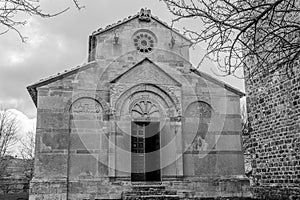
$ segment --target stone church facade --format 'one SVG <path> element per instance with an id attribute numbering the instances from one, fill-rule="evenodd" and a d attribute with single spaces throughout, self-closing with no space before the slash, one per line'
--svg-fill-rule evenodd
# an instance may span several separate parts
<path id="1" fill-rule="evenodd" d="M 90 199 L 131 199 L 136 194 L 146 197 L 150 195 L 163 199 L 193 199 L 203 197 L 249 197 L 249 182 L 244 174 L 244 162 L 241 139 L 240 97 L 245 95 L 236 89 L 194 68 L 189 61 L 189 48 L 192 43 L 186 38 L 152 15 L 150 10 L 142 9 L 139 13 L 92 33 L 89 39 L 89 52 L 88 63 L 39 81 L 27 87 L 37 109 L 36 152 L 34 179 L 31 181 L 30 200 L 71 199 L 77 200 Z"/>

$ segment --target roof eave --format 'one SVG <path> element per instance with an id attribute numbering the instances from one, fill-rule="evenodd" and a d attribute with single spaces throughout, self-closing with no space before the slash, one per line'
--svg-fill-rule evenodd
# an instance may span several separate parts
<path id="1" fill-rule="evenodd" d="M 96 36 L 94 35 L 98 35 L 113 29 L 120 26 L 121 25 L 122 25 L 128 22 L 133 20 L 134 19 L 138 17 L 138 15 L 137 14 L 129 18 L 124 19 L 123 21 L 114 25 L 107 25 L 110 26 L 110 27 L 102 29 L 103 30 L 98 29 L 98 30 L 93 32 L 91 35 Z"/>
<path id="2" fill-rule="evenodd" d="M 78 66 L 75 68 L 69 70 L 62 73 L 58 73 L 57 75 L 51 76 L 49 77 L 36 82 L 26 87 L 36 106 L 37 106 L 37 88 L 43 86 L 61 79 L 76 73 L 80 70 L 84 69 L 82 68 L 87 68 L 92 66 L 92 64 L 96 63 L 95 60 L 94 60 L 82 66 Z"/>
<path id="3" fill-rule="evenodd" d="M 152 16 L 152 19 L 156 20 L 156 21 L 167 28 L 171 30 L 178 35 L 184 39 L 188 42 L 190 43 L 190 45 L 194 44 L 192 41 L 179 32 L 174 29 L 173 29 L 168 25 L 162 21 L 157 17 Z"/>
<path id="4" fill-rule="evenodd" d="M 214 83 L 222 87 L 223 87 L 229 91 L 230 91 L 236 94 L 241 98 L 245 96 L 246 94 L 238 89 L 237 89 L 230 85 L 211 76 L 210 75 L 203 72 L 198 71 L 196 68 L 192 68 L 191 71 L 195 73 L 196 75 L 201 76 L 203 77 L 204 75 L 204 78 L 208 79 Z"/>

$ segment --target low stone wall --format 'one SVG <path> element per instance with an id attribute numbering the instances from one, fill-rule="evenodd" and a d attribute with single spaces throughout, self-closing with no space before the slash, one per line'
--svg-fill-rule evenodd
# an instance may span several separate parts
<path id="1" fill-rule="evenodd" d="M 102 180 L 85 180 L 69 181 L 69 187 L 67 187 L 66 180 L 55 180 L 50 181 L 42 180 L 35 180 L 31 182 L 30 200 L 65 200 L 68 192 L 68 198 L 73 200 L 108 199 L 122 199 L 122 193 L 131 190 L 132 183 L 129 181 L 111 181 L 107 178 Z M 175 190 L 179 196 L 180 196 L 184 199 L 206 199 L 204 198 L 216 199 L 221 197 L 245 199 L 251 197 L 251 193 L 249 187 L 249 180 L 244 177 L 203 177 L 199 178 L 186 178 L 182 180 L 172 181 L 163 181 L 161 184 L 168 190 Z"/>
<path id="2" fill-rule="evenodd" d="M 120 182 L 110 182 L 108 179 L 104 180 L 90 180 L 73 180 L 69 182 L 67 187 L 67 180 L 35 180 L 31 182 L 30 195 L 29 200 L 61 200 L 70 199 L 74 200 L 107 199 L 121 199 L 121 195 L 123 191 L 127 190 L 130 186 L 125 182 L 124 183 Z"/>
<path id="3" fill-rule="evenodd" d="M 6 194 L 0 194 L 0 200 L 28 200 L 29 196 L 29 194 L 25 192 L 20 193 Z"/>
<path id="4" fill-rule="evenodd" d="M 168 189 L 173 189 L 177 190 L 178 194 L 185 197 L 187 199 L 213 198 L 227 197 L 246 198 L 252 197 L 249 185 L 249 180 L 245 177 L 221 177 L 215 178 L 217 177 L 186 178 L 182 181 L 175 181 L 164 183 Z"/>
<path id="5" fill-rule="evenodd" d="M 296 200 L 300 199 L 300 187 L 295 187 L 285 188 L 281 186 L 264 186 L 256 187 L 258 186 L 253 186 L 252 189 L 253 194 L 255 199 L 259 199 L 276 200 Z"/>
<path id="6" fill-rule="evenodd" d="M 30 193 L 29 200 L 65 200 L 66 198 L 67 191 L 66 180 L 41 180 L 35 179 L 31 181 L 30 188 Z"/>

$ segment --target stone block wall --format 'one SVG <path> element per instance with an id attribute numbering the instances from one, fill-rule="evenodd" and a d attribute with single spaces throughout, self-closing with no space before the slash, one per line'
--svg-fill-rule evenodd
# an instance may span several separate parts
<path id="1" fill-rule="evenodd" d="M 296 198 L 300 198 L 300 191 L 299 187 L 300 183 L 300 72 L 299 61 L 294 66 L 294 75 L 289 76 L 285 75 L 278 75 L 286 71 L 254 77 L 252 81 L 246 79 L 247 105 L 247 109 L 250 128 L 249 127 L 250 141 L 250 152 L 252 155 L 252 162 L 254 185 L 254 193 L 261 198 L 269 198 L 282 199 L 291 197 Z"/>
<path id="2" fill-rule="evenodd" d="M 31 183 L 31 191 L 30 200 L 67 199 L 117 199 L 121 197 L 121 192 L 129 188 L 131 175 L 131 152 L 130 148 L 131 122 L 137 119 L 144 120 L 144 118 L 134 118 L 132 108 L 141 100 L 147 100 L 156 107 L 160 114 L 152 118 L 162 123 L 161 130 L 161 180 L 189 195 L 187 198 L 216 197 L 225 194 L 229 196 L 250 196 L 247 190 L 248 182 L 244 175 L 243 155 L 241 144 L 241 131 L 240 108 L 239 100 L 242 93 L 204 74 L 192 70 L 189 62 L 188 45 L 178 35 L 174 36 L 177 42 L 174 46 L 170 47 L 168 37 L 170 30 L 155 22 L 148 24 L 137 20 L 95 36 L 94 49 L 90 49 L 93 59 L 87 64 L 34 85 L 37 91 L 37 124 L 36 147 L 35 176 Z M 157 47 L 149 54 L 144 54 L 135 50 L 131 35 L 136 33 L 135 28 L 154 32 L 158 39 Z M 119 34 L 118 44 L 114 42 L 115 34 Z"/>

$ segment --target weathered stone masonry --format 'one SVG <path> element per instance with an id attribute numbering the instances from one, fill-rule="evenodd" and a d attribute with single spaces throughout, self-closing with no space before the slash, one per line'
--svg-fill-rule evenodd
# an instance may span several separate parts
<path id="1" fill-rule="evenodd" d="M 240 98 L 243 93 L 224 83 L 194 69 L 189 62 L 189 53 L 190 41 L 150 14 L 150 10 L 142 10 L 138 14 L 96 31 L 90 36 L 89 51 L 89 63 L 40 81 L 27 87 L 37 107 L 37 126 L 35 172 L 31 185 L 30 200 L 99 199 L 130 199 L 136 192 L 149 195 L 154 195 L 145 189 L 144 184 L 155 181 L 154 188 L 160 198 L 187 199 L 218 197 L 249 197 L 249 182 L 244 174 L 243 153 L 241 146 Z"/>
<path id="2" fill-rule="evenodd" d="M 255 81 L 246 80 L 247 106 L 248 117 L 250 125 L 251 149 L 253 163 L 254 187 L 254 191 L 258 197 L 263 198 L 263 197 L 281 199 L 290 197 L 296 198 L 300 198 L 300 107 L 300 73 L 299 60 L 294 66 L 294 75 L 291 76 L 283 75 L 278 76 L 279 73 L 285 73 L 285 71 L 277 72 L 277 74 L 262 75 L 253 79 Z"/>

